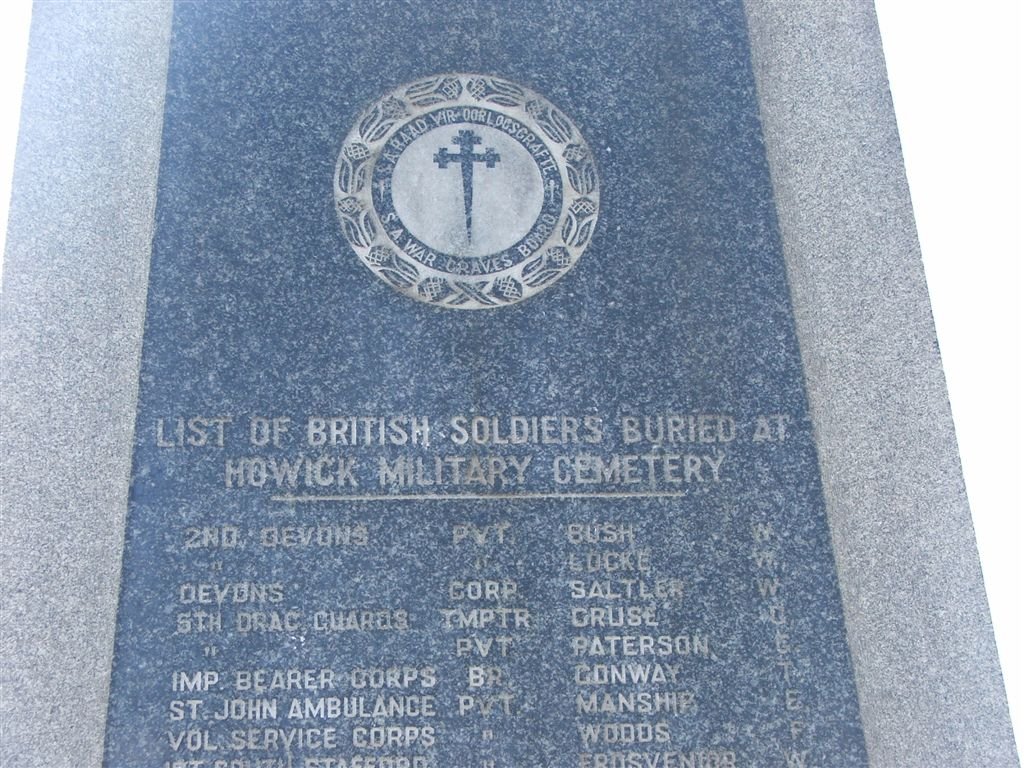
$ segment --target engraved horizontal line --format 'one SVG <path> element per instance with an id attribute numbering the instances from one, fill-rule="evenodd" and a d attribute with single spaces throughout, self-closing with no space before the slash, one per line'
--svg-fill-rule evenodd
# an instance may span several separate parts
<path id="1" fill-rule="evenodd" d="M 356 502 L 417 501 L 436 501 L 533 500 L 570 500 L 595 498 L 616 499 L 639 498 L 682 498 L 686 496 L 686 492 L 636 492 L 593 492 L 571 493 L 543 492 L 524 493 L 476 494 L 465 493 L 457 494 L 393 494 L 349 495 L 273 495 L 271 501 L 286 503 L 308 503 L 346 501 Z"/>

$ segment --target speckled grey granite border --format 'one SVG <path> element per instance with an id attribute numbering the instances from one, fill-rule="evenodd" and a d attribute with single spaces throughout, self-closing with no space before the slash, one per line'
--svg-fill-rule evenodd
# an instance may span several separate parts
<path id="1" fill-rule="evenodd" d="M 1018 765 L 939 355 L 874 9 L 868 0 L 745 0 L 766 142 L 817 443 L 870 762 L 873 768 Z"/>
<path id="2" fill-rule="evenodd" d="M 872 6 L 868 0 L 746 0 L 765 131 L 836 552 L 871 766 L 929 768 L 940 765 L 1016 766 L 1014 750 L 960 470 Z M 170 24 L 169 2 L 82 4 L 36 3 L 3 285 L 0 357 L 3 585 L 0 766 L 100 766 L 127 491 Z"/>
<path id="3" fill-rule="evenodd" d="M 135 412 L 170 31 L 170 2 L 122 2 L 98 3 L 35 3 L 3 277 L 0 383 L 2 394 L 2 451 L 0 455 L 2 575 L 0 718 L 0 765 L 11 768 L 101 765 Z"/>

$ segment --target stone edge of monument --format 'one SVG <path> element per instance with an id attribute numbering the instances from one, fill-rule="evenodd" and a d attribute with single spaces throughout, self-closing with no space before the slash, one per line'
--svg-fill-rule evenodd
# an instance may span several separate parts
<path id="1" fill-rule="evenodd" d="M 869 2 L 820 3 L 746 0 L 765 133 L 866 735 L 872 767 L 937 764 L 968 758 L 994 766 L 1017 765 L 938 354 L 873 9 Z M 2 362 L 4 602 L 0 766 L 100 765 L 129 477 L 170 28 L 170 2 L 107 5 L 39 4 L 35 6 L 3 286 Z M 964 632 L 951 638 L 942 615 L 957 616 Z M 808 155 L 822 162 L 812 168 L 795 161 Z"/>
<path id="2" fill-rule="evenodd" d="M 3 683 L 0 710 L 0 764 L 7 766 L 97 765 L 101 763 L 128 490 L 160 145 L 170 28 L 170 2 L 92 4 L 36 3 L 34 7 L 2 288 L 2 536 L 4 596 L 2 630 Z"/>
<path id="3" fill-rule="evenodd" d="M 872 766 L 971 764 L 1014 766 L 1018 764 L 937 343 L 875 13 L 871 2 L 816 3 L 812 1 L 745 0 L 764 132 L 837 565 L 869 759 Z"/>

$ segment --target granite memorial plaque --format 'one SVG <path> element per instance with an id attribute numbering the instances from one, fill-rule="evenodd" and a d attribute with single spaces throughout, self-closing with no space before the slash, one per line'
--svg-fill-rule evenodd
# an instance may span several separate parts
<path id="1" fill-rule="evenodd" d="M 787 193 L 769 172 L 765 70 L 752 60 L 751 45 L 769 27 L 739 0 L 677 3 L 186 3 L 97 13 L 138 40 L 127 61 L 137 64 L 148 33 L 159 51 L 146 75 L 164 97 L 157 110 L 139 87 L 149 159 L 151 186 L 128 216 L 144 223 L 147 283 L 116 619 L 106 621 L 113 647 L 102 738 L 83 736 L 108 768 L 733 768 L 889 765 L 900 737 L 880 727 L 869 641 L 871 616 L 854 576 L 840 584 L 842 491 L 821 480 L 833 465 L 809 343 L 798 327 L 803 279 L 784 253 Z M 997 670 L 985 678 L 996 716 L 972 753 L 1011 765 Z M 847 456 L 868 474 L 888 439 L 881 431 Z M 26 739 L 3 750 L 11 765 L 39 759 Z M 37 23 L 76 28 L 64 12 L 47 8 Z M 992 641 L 981 617 L 979 655 L 988 660 Z M 910 749 L 950 750 L 909 734 Z"/>
<path id="2" fill-rule="evenodd" d="M 693 767 L 867 763 L 760 131 L 741 4 L 592 7 L 418 6 L 178 5 L 173 25 L 135 454 L 108 722 L 107 765 L 311 768 L 472 766 Z"/>

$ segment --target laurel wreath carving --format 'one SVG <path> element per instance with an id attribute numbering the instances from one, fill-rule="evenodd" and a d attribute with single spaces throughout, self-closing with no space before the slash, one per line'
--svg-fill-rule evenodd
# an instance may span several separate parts
<path id="1" fill-rule="evenodd" d="M 570 205 L 561 233 L 563 242 L 568 246 L 579 248 L 588 243 L 594 224 L 598 206 L 593 201 L 586 198 L 579 198 Z"/>
<path id="2" fill-rule="evenodd" d="M 421 107 L 426 107 L 457 99 L 463 93 L 463 87 L 459 78 L 450 76 L 441 76 L 414 83 L 406 88 L 405 95 L 414 106 Z"/>
<path id="3" fill-rule="evenodd" d="M 487 306 L 495 306 L 505 303 L 511 303 L 521 300 L 525 293 L 522 283 L 510 276 L 503 276 L 493 281 L 483 281 L 471 282 L 451 280 L 435 276 L 430 276 L 420 281 L 416 286 L 416 292 L 421 299 L 428 302 L 452 306 L 460 306 L 472 301 Z"/>
<path id="4" fill-rule="evenodd" d="M 360 122 L 359 127 L 359 132 L 364 141 L 371 143 L 375 142 L 384 137 L 396 122 L 410 114 L 404 102 L 394 97 L 389 97 L 372 106 L 368 112 Z"/>
<path id="5" fill-rule="evenodd" d="M 339 159 L 337 185 L 345 192 L 351 195 L 361 190 L 365 184 L 367 162 L 372 152 L 364 143 L 355 142 L 346 144 Z"/>
<path id="6" fill-rule="evenodd" d="M 419 277 L 419 270 L 409 261 L 399 256 L 396 251 L 385 246 L 378 245 L 371 248 L 367 256 L 367 262 L 378 270 L 378 273 L 394 286 L 400 289 L 406 289 L 414 285 Z"/>
<path id="7" fill-rule="evenodd" d="M 557 143 L 566 143 L 570 141 L 573 135 L 573 128 L 568 119 L 554 108 L 537 100 L 530 100 L 526 105 L 527 112 L 537 123 L 548 138 Z"/>
<path id="8" fill-rule="evenodd" d="M 548 249 L 541 255 L 531 260 L 523 267 L 522 276 L 529 287 L 538 288 L 558 277 L 572 265 L 573 261 L 569 252 L 565 247 L 557 246 Z"/>
<path id="9" fill-rule="evenodd" d="M 338 201 L 336 206 L 347 238 L 354 244 L 368 249 L 373 241 L 376 234 L 376 229 L 369 211 L 365 210 L 359 200 L 354 197 L 348 197 Z"/>
<path id="10" fill-rule="evenodd" d="M 570 184 L 575 191 L 582 195 L 589 195 L 597 188 L 597 176 L 596 167 L 592 155 L 586 147 L 579 144 L 571 144 L 564 149 L 563 154 L 567 167 L 567 174 Z"/>
<path id="11" fill-rule="evenodd" d="M 570 270 L 592 238 L 598 216 L 599 185 L 595 158 L 569 118 L 540 96 L 502 78 L 477 75 L 438 75 L 405 85 L 367 108 L 342 146 L 335 173 L 336 207 L 344 234 L 365 264 L 396 290 L 433 305 L 454 308 L 482 308 L 514 304 L 548 286 Z M 369 181 L 375 158 L 393 131 L 408 120 L 444 104 L 469 105 L 480 103 L 504 109 L 548 140 L 552 154 L 561 158 L 565 181 L 562 213 L 547 246 L 520 264 L 501 272 L 469 278 L 458 278 L 409 258 L 376 224 Z"/>
<path id="12" fill-rule="evenodd" d="M 479 77 L 469 79 L 466 84 L 466 90 L 477 100 L 491 103 L 507 107 L 517 107 L 522 105 L 525 99 L 525 93 L 522 88 L 512 83 L 496 78 L 488 78 Z"/>

